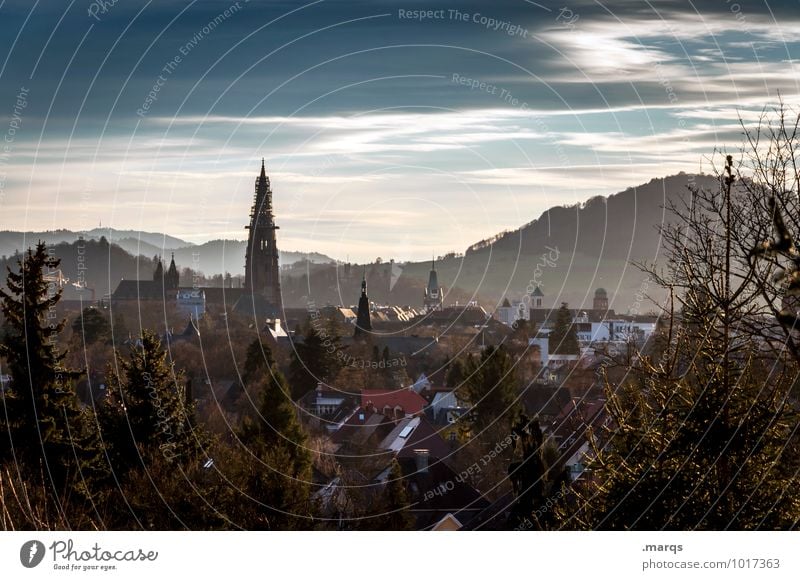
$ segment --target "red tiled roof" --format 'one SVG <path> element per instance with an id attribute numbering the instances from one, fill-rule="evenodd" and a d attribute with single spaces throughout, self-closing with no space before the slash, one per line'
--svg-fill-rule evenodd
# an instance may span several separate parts
<path id="1" fill-rule="evenodd" d="M 361 407 L 366 409 L 370 403 L 380 412 L 387 405 L 393 408 L 400 406 L 406 415 L 414 415 L 422 412 L 427 405 L 427 401 L 417 393 L 407 388 L 402 389 L 392 390 L 377 389 L 373 390 L 363 390 L 361 393 Z"/>

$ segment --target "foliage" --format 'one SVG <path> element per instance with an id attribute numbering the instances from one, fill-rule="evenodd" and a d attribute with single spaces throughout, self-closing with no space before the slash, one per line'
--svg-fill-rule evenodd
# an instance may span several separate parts
<path id="1" fill-rule="evenodd" d="M 465 376 L 461 393 L 471 408 L 466 417 L 473 434 L 479 434 L 497 422 L 509 426 L 516 418 L 519 407 L 513 361 L 504 346 L 488 346 L 477 361 L 473 355 L 468 356 L 464 371 Z"/>
<path id="2" fill-rule="evenodd" d="M 576 330 L 573 321 L 572 315 L 566 303 L 562 303 L 556 314 L 556 319 L 552 330 L 549 336 L 549 350 L 554 354 L 579 354 L 579 347 Z"/>
<path id="3" fill-rule="evenodd" d="M 0 429 L 4 434 L 0 449 L 0 461 L 13 461 L 28 474 L 44 474 L 44 485 L 50 487 L 53 497 L 66 497 L 74 495 L 88 500 L 92 483 L 105 475 L 92 426 L 93 420 L 90 412 L 79 409 L 73 383 L 80 373 L 64 367 L 65 353 L 58 350 L 56 343 L 66 321 L 56 319 L 56 308 L 62 293 L 44 277 L 59 267 L 59 260 L 50 256 L 44 243 L 40 242 L 35 250 L 31 249 L 18 262 L 18 272 L 8 271 L 7 290 L 0 289 L 0 296 L 6 327 L 0 350 L 0 354 L 5 360 L 12 379 L 11 385 L 2 393 L 3 411 L 0 415 Z"/>

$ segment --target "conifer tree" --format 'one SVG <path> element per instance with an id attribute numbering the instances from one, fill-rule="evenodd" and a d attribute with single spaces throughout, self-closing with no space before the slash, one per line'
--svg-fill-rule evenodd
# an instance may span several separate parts
<path id="1" fill-rule="evenodd" d="M 410 502 L 403 477 L 403 471 L 395 458 L 392 462 L 388 478 L 375 501 L 373 513 L 377 512 L 381 515 L 376 518 L 366 518 L 362 524 L 362 528 L 374 529 L 384 531 L 395 531 L 410 530 L 414 528 L 414 518 L 409 511 Z"/>
<path id="2" fill-rule="evenodd" d="M 79 408 L 73 382 L 81 373 L 64 367 L 66 353 L 58 349 L 57 340 L 66 322 L 57 318 L 56 309 L 62 292 L 45 277 L 58 269 L 61 260 L 49 255 L 45 243 L 39 242 L 35 249 L 31 249 L 18 261 L 18 272 L 8 271 L 7 290 L 0 289 L 0 298 L 6 326 L 0 350 L 0 355 L 6 362 L 13 383 L 2 394 L 3 409 L 0 413 L 0 430 L 4 441 L 0 446 L 0 458 L 4 462 L 12 460 L 35 475 L 42 473 L 56 498 L 72 493 L 89 497 L 91 482 L 103 477 L 103 468 L 91 414 L 88 410 L 83 411 Z"/>
<path id="3" fill-rule="evenodd" d="M 100 419 L 115 469 L 122 471 L 141 463 L 141 455 L 144 449 L 159 452 L 169 463 L 182 464 L 197 459 L 198 445 L 202 445 L 203 436 L 194 426 L 194 407 L 188 403 L 185 391 L 186 383 L 183 373 L 175 370 L 157 335 L 145 329 L 140 340 L 131 349 L 127 358 L 118 354 L 120 372 L 109 369 L 109 394 L 101 410 Z"/>
<path id="4" fill-rule="evenodd" d="M 302 341 L 296 341 L 291 355 L 290 372 L 290 380 L 292 395 L 296 400 L 316 388 L 318 383 L 332 381 L 338 371 L 338 337 L 329 336 L 327 331 L 318 332 L 313 323 L 309 321 Z"/>
<path id="5" fill-rule="evenodd" d="M 490 427 L 502 428 L 506 433 L 515 419 L 519 409 L 513 361 L 504 346 L 488 346 L 477 361 L 471 354 L 465 366 L 462 395 L 471 407 L 467 417 L 473 433 L 477 434 Z"/>
<path id="6" fill-rule="evenodd" d="M 562 303 L 556 314 L 556 319 L 552 330 L 549 336 L 549 348 L 552 353 L 557 354 L 580 354 L 579 345 L 577 337 L 577 333 L 572 319 L 572 315 L 566 303 Z"/>
<path id="7" fill-rule="evenodd" d="M 283 529 L 310 526 L 311 504 L 310 500 L 311 454 L 307 446 L 307 437 L 297 417 L 294 403 L 283 375 L 274 364 L 256 385 L 257 397 L 257 407 L 244 417 L 237 435 L 243 448 L 237 450 L 238 459 L 233 462 L 233 478 L 249 498 L 239 511 L 239 517 L 243 518 L 243 525 L 249 529 Z"/>

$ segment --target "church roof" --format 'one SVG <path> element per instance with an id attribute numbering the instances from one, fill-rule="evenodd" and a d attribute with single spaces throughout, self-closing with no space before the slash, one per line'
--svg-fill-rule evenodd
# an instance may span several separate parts
<path id="1" fill-rule="evenodd" d="M 536 287 L 531 294 L 531 296 L 536 297 L 543 297 L 544 295 L 539 286 L 536 286 Z"/>
<path id="2" fill-rule="evenodd" d="M 242 293 L 234 305 L 233 310 L 237 313 L 246 316 L 254 316 L 257 318 L 275 318 L 280 317 L 281 313 L 279 308 L 269 302 L 260 294 Z"/>

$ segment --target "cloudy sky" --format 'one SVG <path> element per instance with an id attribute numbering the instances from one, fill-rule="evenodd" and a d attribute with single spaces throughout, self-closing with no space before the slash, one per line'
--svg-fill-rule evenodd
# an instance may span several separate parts
<path id="1" fill-rule="evenodd" d="M 283 249 L 320 251 L 350 260 L 417 259 L 458 249 L 503 230 L 519 227 L 553 205 L 572 204 L 680 171 L 707 170 L 715 148 L 735 149 L 741 141 L 740 118 L 750 124 L 781 95 L 788 104 L 799 104 L 800 14 L 798 2 L 618 0 L 613 2 L 504 0 L 451 2 L 323 0 L 311 2 L 200 0 L 105 0 L 0 0 L 0 230 L 90 229 L 98 225 L 165 232 L 195 242 L 219 238 L 242 238 L 261 157 L 267 160 Z"/>

